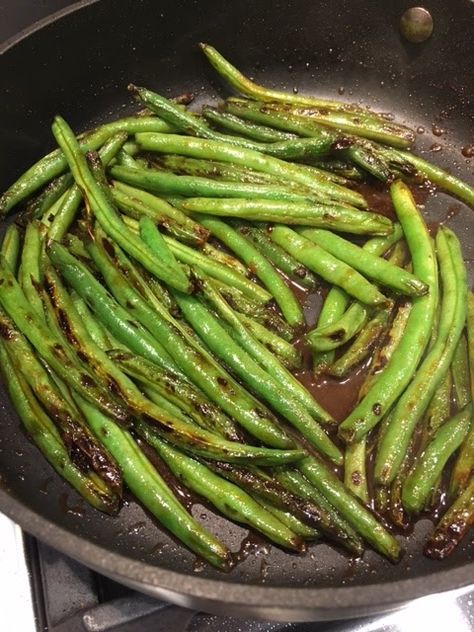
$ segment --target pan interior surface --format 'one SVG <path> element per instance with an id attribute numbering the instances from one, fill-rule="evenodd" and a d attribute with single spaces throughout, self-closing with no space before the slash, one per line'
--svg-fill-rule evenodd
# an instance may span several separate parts
<path id="1" fill-rule="evenodd" d="M 474 64 L 465 64 L 471 53 L 474 4 L 466 0 L 452 5 L 436 0 L 425 4 L 434 17 L 433 37 L 421 46 L 402 42 L 398 31 L 399 17 L 410 4 L 404 1 L 382 4 L 377 0 L 341 0 L 308 2 L 301 0 L 223 3 L 216 1 L 121 1 L 120 8 L 111 0 L 89 3 L 40 29 L 5 50 L 0 57 L 0 71 L 6 91 L 0 105 L 1 152 L 0 157 L 0 187 L 3 191 L 21 172 L 53 146 L 50 125 L 54 113 L 61 113 L 77 131 L 135 109 L 125 88 L 129 82 L 147 86 L 169 96 L 191 91 L 196 95 L 196 103 L 210 102 L 227 93 L 197 50 L 198 41 L 210 42 L 241 69 L 264 85 L 366 104 L 380 111 L 389 112 L 418 131 L 417 152 L 472 182 L 473 166 L 461 150 L 472 142 L 474 107 Z M 292 555 L 269 545 L 266 541 L 216 515 L 209 507 L 197 503 L 191 511 L 210 531 L 222 538 L 241 560 L 232 572 L 225 575 L 196 559 L 194 555 L 176 542 L 133 500 L 126 502 L 117 517 L 108 517 L 86 506 L 56 475 L 19 428 L 18 419 L 3 388 L 0 392 L 2 423 L 0 427 L 0 481 L 2 508 L 8 514 L 10 498 L 57 526 L 102 548 L 147 566 L 147 577 L 154 567 L 201 579 L 276 588 L 313 588 L 386 586 L 387 599 L 398 581 L 420 578 L 417 595 L 423 594 L 423 579 L 439 572 L 465 568 L 464 584 L 472 580 L 473 545 L 467 541 L 442 564 L 421 556 L 422 545 L 433 524 L 428 519 L 419 521 L 410 535 L 402 538 L 407 553 L 397 566 L 369 551 L 358 561 L 325 544 L 312 545 L 305 556 Z M 473 260 L 474 211 L 441 193 L 430 197 L 424 211 L 429 222 L 448 221 L 462 241 L 467 264 Z M 55 535 L 53 525 L 39 534 L 77 558 L 82 554 Z M 89 563 L 106 572 L 105 561 L 89 559 Z M 281 605 L 290 611 L 299 606 L 296 595 L 292 603 Z M 221 600 L 233 601 L 231 590 L 222 592 Z M 126 566 L 120 567 L 121 580 L 127 581 Z M 29 525 L 16 516 L 28 531 Z"/>

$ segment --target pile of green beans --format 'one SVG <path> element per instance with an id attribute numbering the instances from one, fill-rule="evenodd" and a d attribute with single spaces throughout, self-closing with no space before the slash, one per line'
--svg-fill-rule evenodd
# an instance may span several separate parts
<path id="1" fill-rule="evenodd" d="M 25 431 L 54 469 L 94 508 L 112 514 L 119 511 L 124 484 L 157 520 L 193 552 L 222 571 L 235 564 L 229 548 L 194 518 L 167 481 L 174 478 L 230 520 L 254 528 L 276 545 L 303 554 L 311 540 L 325 538 L 359 557 L 367 545 L 396 563 L 403 551 L 391 528 L 405 526 L 444 499 L 442 515 L 423 551 L 437 560 L 449 555 L 474 523 L 474 298 L 468 289 L 461 247 L 455 233 L 444 225 L 430 232 L 406 182 L 422 177 L 474 206 L 474 188 L 410 153 L 414 132 L 379 114 L 344 103 L 270 90 L 247 79 L 209 44 L 200 46 L 215 71 L 240 95 L 198 112 L 143 87 L 128 86 L 147 113 L 116 120 L 77 136 L 62 117 L 56 117 L 51 130 L 59 148 L 32 165 L 0 198 L 0 215 L 19 209 L 20 220 L 5 227 L 0 256 L 0 363 L 4 382 Z M 331 380 L 335 401 L 354 375 L 362 385 L 350 410 L 326 409 L 317 398 L 320 386 Z M 396 221 L 372 209 L 357 184 L 375 177 L 385 183 Z M 159 466 L 146 457 L 151 449 Z"/>

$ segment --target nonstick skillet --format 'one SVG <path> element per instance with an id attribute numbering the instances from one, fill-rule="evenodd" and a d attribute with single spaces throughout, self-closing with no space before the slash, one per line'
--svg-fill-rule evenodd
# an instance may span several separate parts
<path id="1" fill-rule="evenodd" d="M 417 151 L 426 151 L 429 158 L 472 182 L 473 168 L 467 148 L 474 142 L 474 65 L 471 58 L 474 3 L 464 0 L 451 3 L 431 0 L 424 4 L 434 18 L 434 34 L 422 44 L 409 43 L 399 35 L 400 16 L 411 4 L 405 1 L 353 0 L 224 1 L 210 0 L 105 0 L 81 2 L 55 15 L 8 42 L 0 52 L 1 99 L 0 104 L 0 189 L 5 189 L 26 167 L 51 148 L 50 119 L 59 111 L 78 131 L 134 109 L 125 89 L 129 81 L 150 86 L 169 96 L 189 90 L 206 103 L 225 93 L 196 47 L 197 41 L 210 41 L 243 71 L 268 85 L 363 103 L 389 113 L 418 130 Z M 234 550 L 240 550 L 241 562 L 227 575 L 202 564 L 159 527 L 133 500 L 126 504 L 114 519 L 87 507 L 56 475 L 20 430 L 17 417 L 3 389 L 0 393 L 0 509 L 37 537 L 95 569 L 139 590 L 183 605 L 240 616 L 295 620 L 338 619 L 383 611 L 418 597 L 468 584 L 474 579 L 474 548 L 469 540 L 441 564 L 421 556 L 422 544 L 432 525 L 428 520 L 419 521 L 404 542 L 407 553 L 396 567 L 370 551 L 360 560 L 352 560 L 326 544 L 314 545 L 305 557 L 297 557 L 273 547 L 215 515 L 207 506 L 195 505 L 193 512 Z M 447 220 L 460 237 L 468 264 L 474 259 L 474 211 L 440 193 L 429 198 L 425 213 L 431 223 Z"/>

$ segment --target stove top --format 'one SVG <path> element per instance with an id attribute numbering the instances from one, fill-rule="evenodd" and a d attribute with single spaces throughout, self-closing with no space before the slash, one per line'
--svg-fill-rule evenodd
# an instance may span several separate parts
<path id="1" fill-rule="evenodd" d="M 2 589 L 2 607 L 0 611 L 0 630 L 14 630 L 18 632 L 412 632 L 419 629 L 435 632 L 472 632 L 474 628 L 474 586 L 417 600 L 404 608 L 387 614 L 348 621 L 302 623 L 281 623 L 245 620 L 212 615 L 179 607 L 133 591 L 93 571 L 22 532 L 18 526 L 0 514 L 0 585 Z"/>

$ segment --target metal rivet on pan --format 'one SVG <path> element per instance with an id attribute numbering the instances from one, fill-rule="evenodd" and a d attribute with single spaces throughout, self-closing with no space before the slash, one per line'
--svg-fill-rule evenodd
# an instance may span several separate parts
<path id="1" fill-rule="evenodd" d="M 413 7 L 406 10 L 403 14 L 400 21 L 400 31 L 404 38 L 410 42 L 415 43 L 420 43 L 425 41 L 432 35 L 433 29 L 433 20 L 432 16 L 428 10 L 422 7 Z"/>

